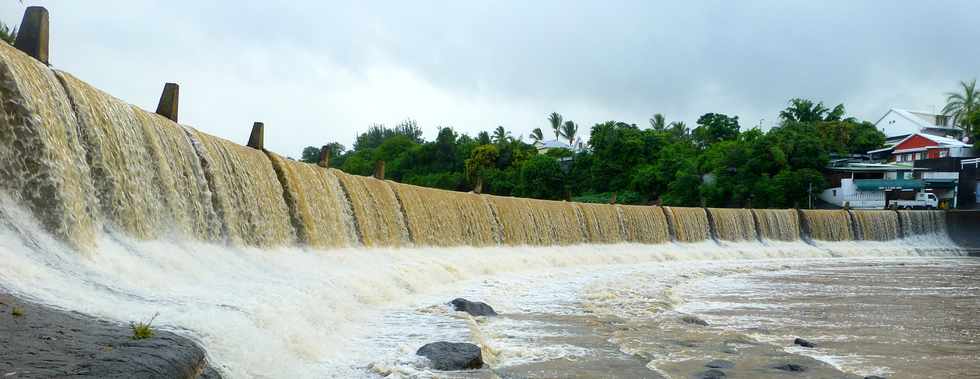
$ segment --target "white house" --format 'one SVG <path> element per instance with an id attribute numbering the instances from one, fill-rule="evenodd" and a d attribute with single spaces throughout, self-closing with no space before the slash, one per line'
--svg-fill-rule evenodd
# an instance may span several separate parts
<path id="1" fill-rule="evenodd" d="M 963 138 L 963 130 L 955 126 L 949 116 L 927 112 L 892 108 L 875 123 L 876 127 L 885 134 L 889 142 L 894 143 L 910 135 L 918 133 L 957 139 Z"/>
<path id="2" fill-rule="evenodd" d="M 537 141 L 533 144 L 537 150 L 539 154 L 544 154 L 553 149 L 566 149 L 570 151 L 575 152 L 576 151 L 572 145 L 565 143 L 556 139 L 554 140 Z"/>

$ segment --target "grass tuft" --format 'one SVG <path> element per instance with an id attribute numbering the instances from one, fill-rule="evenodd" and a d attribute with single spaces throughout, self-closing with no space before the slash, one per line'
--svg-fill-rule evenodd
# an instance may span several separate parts
<path id="1" fill-rule="evenodd" d="M 139 340 L 151 338 L 154 334 L 151 326 L 152 323 L 159 314 L 160 313 L 156 313 L 150 320 L 146 321 L 130 322 L 130 324 L 133 334 L 131 338 L 135 340 Z"/>
<path id="2" fill-rule="evenodd" d="M 23 308 L 18 307 L 14 306 L 11 311 L 11 315 L 15 317 L 20 317 L 24 316 L 25 313 Z"/>

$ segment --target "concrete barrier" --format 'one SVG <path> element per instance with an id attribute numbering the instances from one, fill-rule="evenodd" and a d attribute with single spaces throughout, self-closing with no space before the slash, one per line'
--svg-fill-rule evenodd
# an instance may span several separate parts
<path id="1" fill-rule="evenodd" d="M 949 235 L 952 240 L 962 247 L 969 249 L 975 249 L 980 251 L 980 210 L 948 210 L 946 214 L 947 230 Z"/>

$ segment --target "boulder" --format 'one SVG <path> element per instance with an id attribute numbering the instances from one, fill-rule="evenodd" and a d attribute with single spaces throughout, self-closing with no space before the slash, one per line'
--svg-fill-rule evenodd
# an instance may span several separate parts
<path id="1" fill-rule="evenodd" d="M 468 343 L 455 343 L 442 341 L 427 344 L 421 347 L 415 354 L 426 357 L 430 360 L 433 368 L 446 371 L 454 370 L 478 369 L 483 367 L 482 352 L 479 346 Z"/>
<path id="2" fill-rule="evenodd" d="M 685 315 L 681 317 L 681 321 L 685 322 L 685 323 L 703 326 L 709 326 L 708 322 L 695 316 L 691 315 Z"/>
<path id="3" fill-rule="evenodd" d="M 695 378 L 702 379 L 719 379 L 726 378 L 726 374 L 723 371 L 715 369 L 711 369 L 700 373 Z"/>
<path id="4" fill-rule="evenodd" d="M 817 346 L 813 343 L 804 339 L 800 338 L 795 338 L 794 343 L 796 345 L 797 345 L 808 348 L 813 348 Z"/>
<path id="5" fill-rule="evenodd" d="M 793 363 L 785 363 L 787 364 L 777 365 L 772 367 L 772 368 L 783 371 L 792 372 L 803 372 L 808 369 L 804 366 Z"/>
<path id="6" fill-rule="evenodd" d="M 714 360 L 707 363 L 704 367 L 719 369 L 730 369 L 735 367 L 735 364 L 733 362 L 725 360 Z"/>
<path id="7" fill-rule="evenodd" d="M 874 375 L 870 376 L 865 376 L 864 379 L 886 379 L 886 378 L 879 376 Z"/>
<path id="8" fill-rule="evenodd" d="M 454 307 L 455 312 L 456 311 L 466 312 L 473 316 L 496 316 L 497 314 L 492 307 L 485 303 L 481 302 L 475 302 L 460 298 L 456 298 L 449 303 Z"/>

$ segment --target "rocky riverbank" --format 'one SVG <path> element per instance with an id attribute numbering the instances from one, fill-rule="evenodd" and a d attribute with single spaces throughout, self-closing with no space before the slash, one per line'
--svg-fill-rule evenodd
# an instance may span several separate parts
<path id="1" fill-rule="evenodd" d="M 205 351 L 193 341 L 171 332 L 155 330 L 151 338 L 135 340 L 130 326 L 93 318 L 78 313 L 59 310 L 29 302 L 0 291 L 0 377 L 11 378 L 61 377 L 98 378 L 220 378 L 220 374 L 208 365 Z"/>

